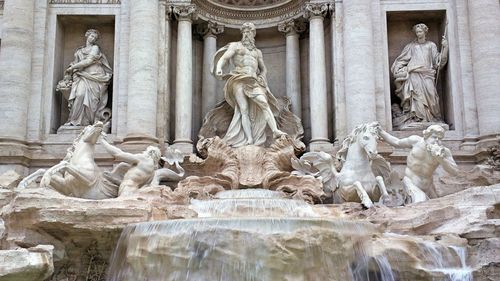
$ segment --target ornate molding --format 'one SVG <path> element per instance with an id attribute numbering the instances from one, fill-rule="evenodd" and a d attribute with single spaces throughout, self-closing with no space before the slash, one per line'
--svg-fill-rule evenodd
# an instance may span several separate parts
<path id="1" fill-rule="evenodd" d="M 304 32 L 307 28 L 306 24 L 304 24 L 304 22 L 293 20 L 289 20 L 284 22 L 283 22 L 278 25 L 278 31 L 279 31 L 288 35 L 296 34 Z"/>
<path id="2" fill-rule="evenodd" d="M 121 4 L 121 0 L 50 0 L 49 4 Z"/>
<path id="3" fill-rule="evenodd" d="M 191 21 L 197 19 L 196 6 L 191 4 L 192 5 L 178 5 L 172 6 L 172 9 L 173 13 L 177 19 L 177 20 L 181 21 L 182 20 L 187 20 Z"/>
<path id="4" fill-rule="evenodd" d="M 212 0 L 213 2 L 217 2 L 223 4 L 221 5 L 240 7 L 244 6 L 253 7 L 266 6 L 278 4 L 281 2 L 286 2 L 290 0 Z"/>
<path id="5" fill-rule="evenodd" d="M 328 3 L 324 2 L 326 3 L 307 3 L 304 8 L 304 17 L 309 19 L 315 17 L 325 17 L 329 11 L 329 7 Z"/>
<path id="6" fill-rule="evenodd" d="M 206 21 L 214 21 L 227 27 L 238 28 L 245 22 L 252 22 L 258 28 L 263 28 L 276 26 L 280 23 L 287 20 L 300 18 L 303 14 L 304 10 L 304 5 L 310 1 L 306 0 L 288 0 L 272 1 L 270 0 L 260 1 L 257 6 L 257 0 L 243 1 L 247 4 L 239 5 L 235 1 L 207 0 L 191 0 L 197 7 L 197 12 L 200 18 Z M 255 5 L 249 5 L 253 3 Z"/>
<path id="7" fill-rule="evenodd" d="M 224 26 L 212 21 L 209 21 L 209 22 L 197 25 L 196 30 L 196 32 L 202 36 L 203 37 L 212 36 L 216 37 L 219 33 L 220 34 L 224 32 Z"/>

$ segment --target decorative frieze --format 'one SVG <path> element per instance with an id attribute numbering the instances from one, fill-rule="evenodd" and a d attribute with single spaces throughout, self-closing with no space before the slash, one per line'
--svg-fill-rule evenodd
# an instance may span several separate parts
<path id="1" fill-rule="evenodd" d="M 50 0 L 49 4 L 121 4 L 121 0 Z"/>

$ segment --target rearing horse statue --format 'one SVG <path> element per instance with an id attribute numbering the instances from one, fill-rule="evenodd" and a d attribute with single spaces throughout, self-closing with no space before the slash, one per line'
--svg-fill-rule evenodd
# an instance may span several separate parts
<path id="1" fill-rule="evenodd" d="M 390 169 L 390 165 L 377 151 L 378 130 L 379 126 L 377 122 L 357 126 L 344 140 L 341 148 L 335 156 L 340 163 L 340 171 L 337 171 L 334 160 L 331 155 L 324 152 L 310 152 L 305 154 L 298 160 L 292 159 L 292 165 L 295 169 L 297 174 L 321 177 L 325 189 L 335 192 L 339 201 L 344 202 L 361 202 L 365 207 L 369 208 L 373 206 L 372 200 L 379 200 L 383 202 L 389 197 L 384 181 L 384 177 L 389 179 Z"/>
<path id="2" fill-rule="evenodd" d="M 118 185 L 112 183 L 104 178 L 102 170 L 97 165 L 94 160 L 95 145 L 102 133 L 103 127 L 103 122 L 97 122 L 96 124 L 85 127 L 80 134 L 74 141 L 72 146 L 69 148 L 65 157 L 62 161 L 47 170 L 41 169 L 25 178 L 18 186 L 22 188 L 27 186 L 41 176 L 40 187 L 48 187 L 54 189 L 64 195 L 88 199 L 104 199 L 117 197 L 118 193 Z"/>

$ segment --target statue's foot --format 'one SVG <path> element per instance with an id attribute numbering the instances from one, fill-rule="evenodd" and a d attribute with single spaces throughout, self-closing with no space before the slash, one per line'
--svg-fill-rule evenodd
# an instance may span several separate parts
<path id="1" fill-rule="evenodd" d="M 280 137 L 284 135 L 286 135 L 288 134 L 278 129 L 277 130 L 273 132 L 273 136 L 275 139 Z"/>
<path id="2" fill-rule="evenodd" d="M 254 140 L 251 138 L 247 139 L 247 140 L 245 144 L 246 145 L 253 145 L 254 144 Z"/>

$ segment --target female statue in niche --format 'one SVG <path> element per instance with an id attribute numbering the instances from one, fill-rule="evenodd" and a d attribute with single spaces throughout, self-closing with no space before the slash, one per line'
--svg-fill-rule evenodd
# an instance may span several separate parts
<path id="1" fill-rule="evenodd" d="M 108 100 L 108 86 L 112 76 L 112 70 L 105 55 L 101 52 L 100 48 L 96 43 L 101 34 L 95 29 L 90 29 L 85 32 L 86 41 L 86 45 L 77 49 L 74 55 L 75 59 L 66 70 L 64 79 L 57 85 L 57 90 L 63 92 L 70 89 L 68 100 L 69 116 L 68 121 L 63 125 L 68 126 L 85 126 L 94 124 L 97 120 L 106 122 L 110 117 L 110 110 L 106 108 Z"/>
<path id="2" fill-rule="evenodd" d="M 442 123 L 442 118 L 438 95 L 435 83 L 437 70 L 443 67 L 447 61 L 448 44 L 444 35 L 441 44 L 443 49 L 439 53 L 435 42 L 425 40 L 429 29 L 425 24 L 421 23 L 412 27 L 417 39 L 406 45 L 401 54 L 395 60 L 391 68 L 391 71 L 395 78 L 396 94 L 401 100 L 402 114 L 397 119 L 396 126 L 400 127 L 406 124 L 422 122 L 435 122 Z"/>

